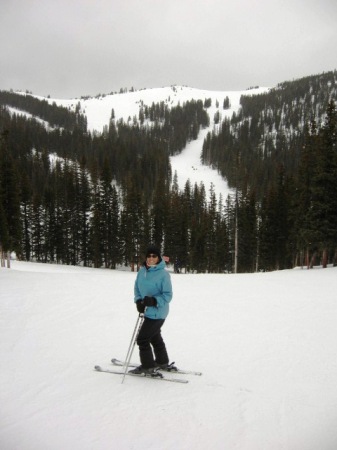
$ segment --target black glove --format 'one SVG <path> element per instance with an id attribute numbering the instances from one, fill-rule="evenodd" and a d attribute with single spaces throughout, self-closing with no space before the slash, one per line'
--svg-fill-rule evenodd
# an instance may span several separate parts
<path id="1" fill-rule="evenodd" d="M 144 306 L 148 307 L 152 306 L 156 306 L 157 305 L 157 301 L 155 297 L 153 297 L 145 296 L 143 300 L 143 302 Z"/>
<path id="2" fill-rule="evenodd" d="M 145 306 L 142 299 L 140 299 L 136 301 L 136 304 L 137 310 L 140 314 L 144 313 L 145 309 Z"/>

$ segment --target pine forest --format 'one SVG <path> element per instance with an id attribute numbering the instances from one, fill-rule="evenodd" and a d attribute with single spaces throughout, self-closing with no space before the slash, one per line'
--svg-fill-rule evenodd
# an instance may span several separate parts
<path id="1" fill-rule="evenodd" d="M 0 91 L 0 253 L 14 252 L 20 260 L 115 269 L 121 265 L 137 269 L 144 259 L 143 250 L 149 242 L 156 243 L 174 266 L 176 272 L 219 273 L 269 271 L 304 266 L 337 264 L 337 115 L 336 110 L 337 88 L 337 71 L 333 71 L 281 83 L 262 95 L 241 95 L 240 109 L 229 118 L 209 117 L 209 102 L 198 100 L 187 101 L 172 107 L 163 102 L 139 107 L 139 115 L 130 121 L 116 120 L 112 110 L 110 121 L 101 133 L 88 131 L 86 117 L 79 105 L 73 111 L 29 94 L 24 95 L 10 91 Z M 218 126 L 208 133 L 203 143 L 201 157 L 203 163 L 215 169 L 225 178 L 235 194 L 226 197 L 217 196 L 212 188 L 207 192 L 202 182 L 194 185 L 188 180 L 182 190 L 170 164 L 170 157 L 181 153 L 188 142 L 197 139 L 201 130 L 209 126 L 211 118 Z M 12 107 L 29 114 L 13 114 Z M 228 98 L 221 106 L 224 110 L 229 108 Z"/>

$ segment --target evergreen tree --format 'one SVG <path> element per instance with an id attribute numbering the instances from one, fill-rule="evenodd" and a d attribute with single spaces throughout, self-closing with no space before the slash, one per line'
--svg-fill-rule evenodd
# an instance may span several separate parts
<path id="1" fill-rule="evenodd" d="M 329 250 L 334 253 L 337 243 L 337 162 L 336 137 L 337 125 L 335 104 L 332 100 L 329 104 L 325 123 L 320 131 L 317 152 L 316 164 L 312 180 L 311 197 L 310 206 L 306 216 L 308 233 L 310 233 L 311 241 L 315 249 L 322 252 L 322 259 L 323 267 L 327 266 Z"/>
<path id="2" fill-rule="evenodd" d="M 121 230 L 120 234 L 121 238 L 123 257 L 125 265 L 131 265 L 132 270 L 137 269 L 141 261 L 141 251 L 148 243 L 147 239 L 149 235 L 147 230 L 145 228 L 145 224 L 148 224 L 147 213 L 142 194 L 133 182 L 131 176 L 128 180 L 127 187 L 124 192 L 123 199 L 123 205 L 121 213 Z"/>
<path id="3" fill-rule="evenodd" d="M 216 272 L 221 273 L 227 270 L 227 266 L 229 251 L 228 233 L 223 207 L 222 196 L 220 195 L 218 206 L 218 211 L 216 214 L 215 233 L 216 237 L 216 241 L 214 257 L 217 265 Z"/>
<path id="4" fill-rule="evenodd" d="M 90 221 L 90 256 L 92 261 L 95 268 L 101 268 L 103 260 L 102 255 L 103 254 L 102 247 L 102 219 L 101 215 L 102 211 L 101 202 L 101 196 L 100 181 L 97 180 L 97 184 L 94 185 L 93 201 L 92 208 L 92 215 Z"/>
<path id="5" fill-rule="evenodd" d="M 206 243 L 206 259 L 207 271 L 210 273 L 216 272 L 219 266 L 216 253 L 217 253 L 217 227 L 218 219 L 217 202 L 213 183 L 211 183 L 210 192 L 210 196 L 208 204 L 207 217 L 207 226 Z"/>
<path id="6" fill-rule="evenodd" d="M 308 212 L 310 208 L 312 197 L 312 186 L 315 170 L 319 137 L 316 123 L 313 119 L 310 126 L 305 128 L 305 139 L 304 144 L 301 150 L 300 159 L 298 170 L 295 194 L 292 198 L 292 215 L 293 227 L 291 231 L 292 236 L 292 240 L 296 242 L 296 247 L 300 257 L 299 265 L 303 265 L 305 256 L 307 266 L 309 266 L 309 253 L 311 245 L 311 234 L 308 225 Z"/>
<path id="7" fill-rule="evenodd" d="M 153 203 L 151 211 L 151 216 L 152 222 L 151 226 L 152 234 L 150 241 L 155 242 L 161 247 L 163 243 L 164 238 L 164 234 L 167 220 L 169 204 L 168 199 L 169 194 L 167 186 L 164 180 L 158 178 L 153 198 Z"/>
<path id="8" fill-rule="evenodd" d="M 207 268 L 207 257 L 206 238 L 208 229 L 207 224 L 207 212 L 205 188 L 204 184 L 201 182 L 199 186 L 195 183 L 193 197 L 193 209 L 194 213 L 191 222 L 190 252 L 190 263 L 192 270 L 196 270 L 198 272 L 206 272 Z"/>
<path id="9" fill-rule="evenodd" d="M 44 254 L 45 249 L 44 245 L 45 243 L 44 239 L 43 216 L 43 210 L 41 196 L 39 193 L 35 193 L 33 197 L 32 216 L 31 234 L 32 244 L 32 252 L 35 260 L 39 262 L 44 262 Z"/>
<path id="10" fill-rule="evenodd" d="M 2 237 L 3 242 L 1 243 L 3 251 L 15 251 L 20 258 L 21 254 L 21 228 L 20 199 L 20 194 L 19 179 L 15 162 L 10 152 L 8 144 L 8 132 L 4 131 L 0 137 L 0 198 L 2 213 L 0 213 L 6 217 L 2 219 L 3 236 Z"/>
<path id="11" fill-rule="evenodd" d="M 9 238 L 7 222 L 5 213 L 2 200 L 0 195 L 0 259 L 2 255 L 1 256 L 2 251 L 7 251 L 10 247 L 10 242 Z"/>
<path id="12" fill-rule="evenodd" d="M 88 174 L 84 162 L 83 162 L 79 169 L 80 172 L 79 177 L 79 200 L 79 229 L 80 237 L 79 235 L 80 245 L 80 259 L 85 267 L 89 265 L 90 255 L 89 247 L 90 239 L 90 215 L 92 199 L 91 194 L 91 190 L 88 178 Z"/>
<path id="13" fill-rule="evenodd" d="M 26 173 L 23 173 L 21 181 L 21 193 L 22 227 L 22 236 L 21 240 L 22 252 L 22 256 L 26 261 L 30 261 L 31 255 L 31 241 L 30 230 L 32 207 L 31 197 L 32 195 L 32 188 Z"/>
<path id="14" fill-rule="evenodd" d="M 257 258 L 257 212 L 255 196 L 255 192 L 250 192 L 243 196 L 239 204 L 238 215 L 239 241 L 238 245 L 239 249 L 238 258 L 238 272 L 253 272 L 256 270 Z"/>
<path id="15" fill-rule="evenodd" d="M 283 269 L 289 266 L 287 247 L 288 237 L 288 212 L 289 202 L 283 168 L 280 168 L 277 186 L 272 188 L 262 203 L 261 210 L 261 222 L 259 232 L 260 266 L 263 270 L 276 270 Z"/>
<path id="16" fill-rule="evenodd" d="M 64 198 L 65 194 L 64 189 L 65 187 L 62 167 L 60 161 L 56 161 L 53 177 L 54 182 L 53 191 L 53 195 L 55 199 L 55 204 L 53 210 L 51 210 L 50 214 L 53 219 L 49 223 L 53 226 L 50 228 L 53 240 L 53 246 L 55 249 L 55 257 L 57 263 L 65 263 L 65 251 L 64 228 Z M 52 209 L 52 202 L 51 207 Z"/>
<path id="17" fill-rule="evenodd" d="M 236 217 L 236 198 L 233 202 L 233 200 L 229 194 L 226 200 L 224 216 L 225 221 L 226 225 L 227 236 L 228 248 L 228 252 L 225 259 L 225 269 L 228 273 L 232 273 L 234 271 L 235 263 L 235 239 Z"/>
<path id="18" fill-rule="evenodd" d="M 174 264 L 175 270 L 181 270 L 183 267 L 188 268 L 189 264 L 189 248 L 188 244 L 189 236 L 189 231 L 188 227 L 190 202 L 190 184 L 189 179 L 186 183 L 184 193 L 179 193 L 177 173 L 175 173 L 168 201 L 168 207 L 164 233 L 165 235 L 165 245 L 164 250 L 166 255 L 170 257 L 170 261 Z"/>
<path id="19" fill-rule="evenodd" d="M 115 268 L 117 263 L 121 261 L 119 247 L 119 212 L 117 192 L 115 186 L 112 186 L 112 177 L 110 168 L 107 160 L 106 159 L 103 167 L 101 187 L 101 205 L 102 211 L 101 210 L 102 229 L 102 242 L 103 258 L 105 267 Z"/>
<path id="20" fill-rule="evenodd" d="M 110 224 L 109 247 L 109 255 L 111 263 L 111 268 L 116 268 L 116 265 L 122 263 L 121 253 L 120 246 L 120 211 L 118 194 L 115 186 L 112 186 L 110 198 L 110 203 L 111 217 Z"/>

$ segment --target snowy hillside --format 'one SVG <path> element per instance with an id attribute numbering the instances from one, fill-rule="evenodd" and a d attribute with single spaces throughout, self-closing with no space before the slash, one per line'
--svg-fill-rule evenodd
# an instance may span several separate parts
<path id="1" fill-rule="evenodd" d="M 18 262 L 12 261 L 12 269 L 0 268 L 0 353 L 2 364 L 0 375 L 0 448 L 4 450 L 133 450 L 335 450 L 337 446 L 337 366 L 336 362 L 337 346 L 337 268 L 305 270 L 298 269 L 260 274 L 218 275 L 198 275 L 172 274 L 174 294 L 171 311 L 163 330 L 170 357 L 181 368 L 202 370 L 203 376 L 185 376 L 190 382 L 185 385 L 128 377 L 123 385 L 120 376 L 94 372 L 94 364 L 108 365 L 111 357 L 123 358 L 127 350 L 137 316 L 132 300 L 135 274 L 131 272 Z M 138 361 L 136 350 L 133 359 Z"/>
<path id="2" fill-rule="evenodd" d="M 192 184 L 203 182 L 208 193 L 212 182 L 216 195 L 222 194 L 224 200 L 230 191 L 225 180 L 214 170 L 201 164 L 200 159 L 203 142 L 208 132 L 215 129 L 214 117 L 217 110 L 220 115 L 220 121 L 226 117 L 231 117 L 233 113 L 239 111 L 241 95 L 255 95 L 269 90 L 269 88 L 259 88 L 242 91 L 211 91 L 179 86 L 170 86 L 172 87 L 156 88 L 84 99 L 75 99 L 63 100 L 36 96 L 37 98 L 45 100 L 52 104 L 54 101 L 57 105 L 66 107 L 74 111 L 80 103 L 80 112 L 86 115 L 88 122 L 88 130 L 92 132 L 102 132 L 104 127 L 109 124 L 112 110 L 114 111 L 116 123 L 119 119 L 132 123 L 134 119 L 138 120 L 140 108 L 145 105 L 150 106 L 162 102 L 170 107 L 176 106 L 192 100 L 201 100 L 204 104 L 205 100 L 211 99 L 211 106 L 207 109 L 210 119 L 210 126 L 200 132 L 197 140 L 190 142 L 181 154 L 171 158 L 172 173 L 177 173 L 179 186 L 183 189 L 188 178 Z M 230 109 L 223 110 L 224 99 L 228 97 L 230 104 Z"/>
<path id="3" fill-rule="evenodd" d="M 88 130 L 102 132 L 104 126 L 109 124 L 112 109 L 114 109 L 116 122 L 122 118 L 125 122 L 132 121 L 134 117 L 138 118 L 140 107 L 144 105 L 150 106 L 154 103 L 158 103 L 163 102 L 170 107 L 173 107 L 188 101 L 211 99 L 213 104 L 208 110 L 212 122 L 215 111 L 218 109 L 224 118 L 225 114 L 231 116 L 233 111 L 237 111 L 240 105 L 240 99 L 241 95 L 255 95 L 269 90 L 269 88 L 259 88 L 242 91 L 215 91 L 203 90 L 181 86 L 172 86 L 170 87 L 156 88 L 103 96 L 93 98 L 64 100 L 51 98 L 37 97 L 38 98 L 47 100 L 51 105 L 54 101 L 57 105 L 67 107 L 74 111 L 80 102 L 81 112 L 87 116 L 88 122 Z M 223 110 L 223 102 L 226 97 L 230 100 L 231 108 L 226 111 Z M 216 101 L 220 104 L 216 107 Z"/>

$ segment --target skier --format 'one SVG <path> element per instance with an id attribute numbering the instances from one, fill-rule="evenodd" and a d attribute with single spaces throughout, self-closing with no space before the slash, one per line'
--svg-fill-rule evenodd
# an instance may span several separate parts
<path id="1" fill-rule="evenodd" d="M 145 261 L 137 274 L 134 287 L 134 301 L 136 304 L 137 310 L 140 314 L 144 314 L 144 320 L 137 338 L 137 343 L 139 350 L 141 365 L 134 369 L 130 370 L 131 373 L 140 374 L 148 374 L 155 373 L 156 368 L 166 369 L 168 365 L 169 360 L 165 344 L 161 334 L 161 329 L 169 312 L 169 304 L 173 295 L 170 275 L 165 266 L 165 262 L 162 260 L 159 248 L 155 245 L 151 245 L 147 248 Z"/>

